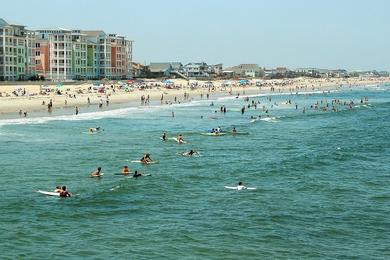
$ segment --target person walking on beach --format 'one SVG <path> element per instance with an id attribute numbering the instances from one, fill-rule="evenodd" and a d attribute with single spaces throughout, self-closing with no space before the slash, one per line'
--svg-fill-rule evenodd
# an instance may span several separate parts
<path id="1" fill-rule="evenodd" d="M 78 115 L 79 111 L 79 109 L 77 105 L 75 108 L 75 114 Z"/>

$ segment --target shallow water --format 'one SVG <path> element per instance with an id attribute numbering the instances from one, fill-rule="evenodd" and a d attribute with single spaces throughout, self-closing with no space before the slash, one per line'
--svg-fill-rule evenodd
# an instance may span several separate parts
<path id="1" fill-rule="evenodd" d="M 213 101 L 216 106 L 210 107 L 210 100 L 172 106 L 121 108 L 103 112 L 89 112 L 78 115 L 41 116 L 24 119 L 0 119 L 1 196 L 0 233 L 1 256 L 12 258 L 37 258 L 60 257 L 106 259 L 110 257 L 140 259 L 160 258 L 217 259 L 257 258 L 300 259 L 324 258 L 385 259 L 389 257 L 390 227 L 390 163 L 390 92 L 387 86 L 372 86 L 328 93 L 314 93 L 310 95 L 273 95 L 270 103 L 265 96 L 250 98 L 261 102 L 256 109 L 247 109 L 243 116 L 239 111 L 245 102 L 240 98 L 220 98 Z M 340 112 L 316 111 L 308 107 L 317 100 L 329 100 L 333 98 L 356 102 L 352 110 L 340 105 Z M 66 199 L 41 195 L 36 190 L 51 190 L 57 185 L 67 185 L 74 197 Z M 199 134 L 217 126 L 227 130 L 234 126 L 250 135 L 203 136 Z M 153 175 L 134 179 L 115 175 L 123 165 Z M 160 136 L 164 130 L 172 137 L 181 132 L 189 143 L 161 142 Z M 138 159 L 147 151 L 160 163 L 146 166 L 129 162 Z M 237 192 L 223 187 L 236 185 L 240 181 L 258 190 Z M 105 175 L 99 179 L 89 178 L 88 173 L 100 165 Z M 190 158 L 177 155 L 190 149 L 200 150 L 201 156 Z M 86 128 L 101 126 L 105 130 L 95 135 L 85 134 Z M 226 104 L 228 113 L 213 112 Z M 368 105 L 360 104 L 360 97 L 368 97 Z M 269 110 L 269 119 L 261 109 L 264 104 Z M 260 115 L 262 120 L 254 120 L 249 117 Z M 293 105 L 281 104 L 291 98 Z M 175 118 L 170 117 L 171 111 L 175 111 Z M 301 112 L 306 105 L 306 113 Z"/>

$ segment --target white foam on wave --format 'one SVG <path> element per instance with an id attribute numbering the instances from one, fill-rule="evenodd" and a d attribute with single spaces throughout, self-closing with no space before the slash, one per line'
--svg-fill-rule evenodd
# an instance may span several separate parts
<path id="1" fill-rule="evenodd" d="M 18 125 L 39 124 L 43 124 L 52 121 L 77 121 L 96 120 L 109 117 L 115 118 L 126 117 L 129 113 L 138 111 L 144 113 L 146 109 L 137 107 L 133 107 L 129 108 L 125 108 L 103 111 L 93 112 L 81 113 L 77 115 L 66 115 L 56 116 L 34 117 L 26 118 L 6 119 L 0 120 L 0 126 L 9 125 Z"/>
<path id="2" fill-rule="evenodd" d="M 0 120 L 0 127 L 6 125 L 17 125 L 40 124 L 44 124 L 51 121 L 80 121 L 97 120 L 105 118 L 123 118 L 127 117 L 131 114 L 136 114 L 153 113 L 157 111 L 166 110 L 170 110 L 174 107 L 179 107 L 200 106 L 209 101 L 203 100 L 205 101 L 193 101 L 186 103 L 167 105 L 140 106 L 136 107 L 121 108 L 112 110 L 100 111 L 81 113 L 77 115 L 74 114 L 70 115 L 48 116 L 40 117 L 30 117 L 24 118 L 6 119 Z"/>

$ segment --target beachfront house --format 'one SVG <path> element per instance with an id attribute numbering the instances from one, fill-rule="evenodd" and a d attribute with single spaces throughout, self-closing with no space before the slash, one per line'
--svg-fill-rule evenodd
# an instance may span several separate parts
<path id="1" fill-rule="evenodd" d="M 251 78 L 257 77 L 261 77 L 263 74 L 263 70 L 257 65 L 259 64 L 241 64 L 236 66 L 235 66 L 224 69 L 223 72 L 224 74 L 229 75 L 241 77 L 253 77 Z"/>
<path id="2" fill-rule="evenodd" d="M 184 74 L 188 77 L 208 77 L 208 67 L 207 63 L 203 62 L 198 62 L 200 63 L 189 63 L 184 66 Z"/>
<path id="3" fill-rule="evenodd" d="M 156 78 L 165 77 L 170 77 L 173 70 L 173 68 L 170 62 L 162 62 L 158 63 L 150 63 L 149 68 L 148 77 Z"/>

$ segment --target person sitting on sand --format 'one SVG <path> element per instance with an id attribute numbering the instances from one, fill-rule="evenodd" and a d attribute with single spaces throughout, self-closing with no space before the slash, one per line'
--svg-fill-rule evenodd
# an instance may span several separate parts
<path id="1" fill-rule="evenodd" d="M 141 176 L 143 175 L 140 173 L 138 173 L 137 169 L 134 173 L 133 178 L 137 178 Z"/>
<path id="2" fill-rule="evenodd" d="M 91 175 L 90 173 L 91 177 L 100 177 L 101 175 L 101 167 L 98 167 L 97 170 L 96 170 L 92 172 L 91 171 Z"/>
<path id="3" fill-rule="evenodd" d="M 148 153 L 144 154 L 144 155 L 141 159 L 141 161 L 140 159 L 141 163 L 145 163 L 146 164 L 152 162 L 152 158 L 151 160 L 150 155 L 151 154 Z"/>
<path id="4" fill-rule="evenodd" d="M 127 175 L 129 174 L 129 169 L 127 165 L 123 167 L 121 171 L 122 174 Z"/>
<path id="5" fill-rule="evenodd" d="M 67 191 L 67 187 L 65 185 L 64 187 L 63 185 L 62 190 L 60 193 L 60 197 L 71 197 L 71 193 Z"/>
<path id="6" fill-rule="evenodd" d="M 167 136 L 165 132 L 164 132 L 161 138 L 162 138 L 163 141 L 166 141 L 167 140 Z"/>

